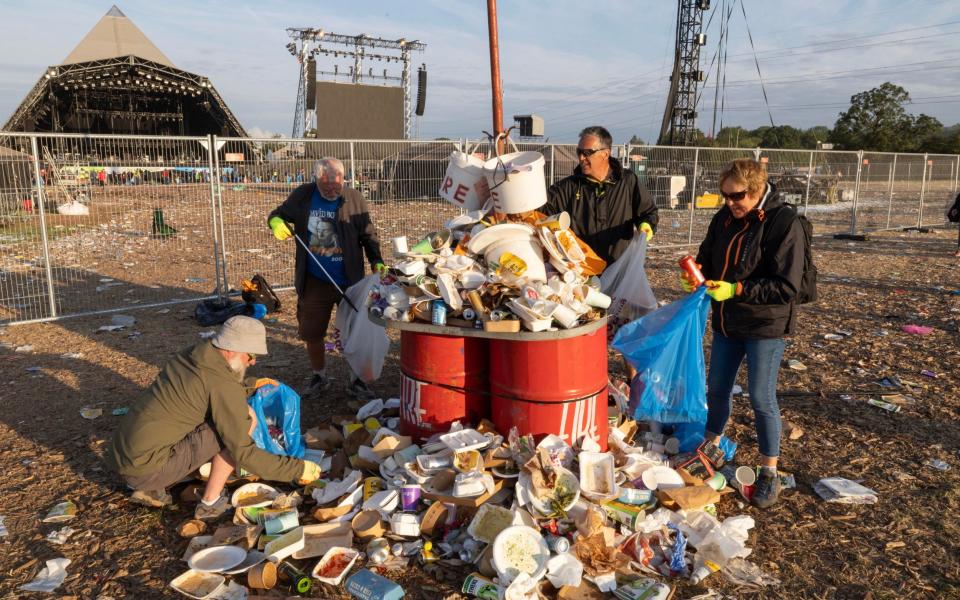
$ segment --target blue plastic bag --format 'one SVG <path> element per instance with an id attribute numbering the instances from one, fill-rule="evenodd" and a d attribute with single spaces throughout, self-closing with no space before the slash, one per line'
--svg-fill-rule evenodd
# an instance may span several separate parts
<path id="1" fill-rule="evenodd" d="M 673 437 L 677 438 L 679 442 L 679 451 L 682 453 L 692 452 L 698 448 L 704 440 L 705 430 L 705 421 L 694 423 L 679 423 L 673 424 Z M 724 435 L 720 439 L 718 446 L 724 453 L 725 460 L 730 462 L 734 458 L 737 448 L 737 444 Z"/>
<path id="2" fill-rule="evenodd" d="M 702 343 L 710 304 L 706 296 L 706 288 L 702 285 L 698 290 L 679 300 L 664 306 L 622 327 L 617 333 L 612 344 L 638 372 L 631 385 L 630 405 L 636 419 L 672 423 L 706 421 L 706 370 Z"/>
<path id="3" fill-rule="evenodd" d="M 306 448 L 300 432 L 300 397 L 295 391 L 281 382 L 279 385 L 266 384 L 260 387 L 248 399 L 248 404 L 256 415 L 257 425 L 251 436 L 258 447 L 274 454 L 302 458 Z"/>

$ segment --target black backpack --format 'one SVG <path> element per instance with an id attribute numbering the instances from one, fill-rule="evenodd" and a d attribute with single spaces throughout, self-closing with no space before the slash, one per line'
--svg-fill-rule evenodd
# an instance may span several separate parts
<path id="1" fill-rule="evenodd" d="M 813 224 L 803 215 L 798 213 L 795 205 L 784 203 L 783 207 L 793 212 L 799 221 L 804 235 L 804 262 L 803 275 L 796 299 L 796 304 L 808 304 L 818 301 L 817 282 L 818 271 L 814 261 L 812 250 L 813 234 Z M 776 230 L 778 235 L 774 239 L 781 237 L 786 234 L 786 226 L 784 226 L 782 231 Z M 785 221 L 783 218 L 774 220 L 777 222 Z"/>
<path id="2" fill-rule="evenodd" d="M 958 194 L 954 201 L 952 206 L 947 213 L 947 217 L 949 222 L 956 223 L 960 223 L 960 194 Z"/>
<path id="3" fill-rule="evenodd" d="M 251 280 L 243 281 L 242 286 L 243 290 L 241 295 L 244 301 L 251 304 L 255 303 L 264 304 L 268 313 L 279 311 L 281 307 L 281 302 L 270 285 L 261 274 L 255 274 Z"/>

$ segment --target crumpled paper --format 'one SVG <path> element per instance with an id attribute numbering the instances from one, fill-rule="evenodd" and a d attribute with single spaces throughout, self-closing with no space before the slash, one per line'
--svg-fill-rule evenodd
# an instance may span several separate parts
<path id="1" fill-rule="evenodd" d="M 4 523 L 5 516 L 4 515 L 0 515 L 0 538 L 4 537 L 8 535 L 8 531 Z"/>
<path id="2" fill-rule="evenodd" d="M 250 591 L 244 586 L 233 581 L 229 581 L 227 586 L 222 586 L 209 595 L 206 600 L 247 600 Z"/>
<path id="3" fill-rule="evenodd" d="M 362 474 L 360 470 L 355 470 L 341 480 L 329 481 L 323 489 L 314 489 L 311 494 L 318 505 L 323 505 L 331 502 L 355 490 L 360 485 L 362 478 Z"/>
<path id="4" fill-rule="evenodd" d="M 47 541 L 54 544 L 60 545 L 64 544 L 67 540 L 75 531 L 74 529 L 68 526 L 66 526 L 58 530 L 52 531 L 46 536 Z"/>
<path id="5" fill-rule="evenodd" d="M 537 581 L 525 572 L 521 572 L 512 581 L 505 591 L 504 600 L 537 600 L 538 597 L 536 591 Z"/>
<path id="6" fill-rule="evenodd" d="M 616 548 L 608 546 L 602 534 L 595 534 L 588 537 L 580 536 L 573 547 L 573 553 L 583 566 L 584 573 L 589 576 L 594 577 L 607 573 L 615 572 L 619 568 L 624 567 L 629 563 L 629 559 Z"/>
<path id="7" fill-rule="evenodd" d="M 874 504 L 879 501 L 875 491 L 850 480 L 839 477 L 829 477 L 819 480 L 813 487 L 815 492 L 828 502 L 851 504 Z"/>
<path id="8" fill-rule="evenodd" d="M 561 553 L 550 558 L 546 565 L 547 569 L 546 577 L 554 587 L 559 589 L 565 585 L 574 586 L 579 586 L 583 576 L 583 565 L 572 555 L 568 553 Z"/>
<path id="9" fill-rule="evenodd" d="M 19 589 L 26 591 L 43 592 L 52 592 L 63 583 L 67 576 L 66 568 L 72 561 L 66 558 L 57 558 L 46 561 L 46 565 L 31 582 L 22 585 Z"/>

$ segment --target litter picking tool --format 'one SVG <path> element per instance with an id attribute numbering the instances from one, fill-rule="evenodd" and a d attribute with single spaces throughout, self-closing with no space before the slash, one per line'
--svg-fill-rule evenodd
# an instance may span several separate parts
<path id="1" fill-rule="evenodd" d="M 298 234 L 294 233 L 294 237 L 304 249 L 308 255 L 323 272 L 341 295 L 342 297 L 355 312 L 360 312 L 343 290 L 333 279 L 324 267 L 309 249 L 307 245 Z"/>

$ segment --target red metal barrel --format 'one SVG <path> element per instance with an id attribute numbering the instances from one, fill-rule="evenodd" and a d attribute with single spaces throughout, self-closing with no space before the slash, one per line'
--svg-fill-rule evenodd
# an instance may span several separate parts
<path id="1" fill-rule="evenodd" d="M 532 434 L 539 439 L 550 433 L 560 435 L 571 445 L 584 436 L 593 437 L 605 451 L 607 446 L 608 426 L 607 392 L 608 370 L 606 328 L 601 328 L 589 334 L 561 339 L 538 341 L 490 339 L 490 382 L 492 419 L 499 432 L 506 437 L 513 426 L 517 427 L 520 434 Z"/>
<path id="2" fill-rule="evenodd" d="M 453 421 L 460 421 L 466 426 L 474 425 L 484 418 L 489 418 L 489 399 L 487 395 L 489 376 L 489 352 L 487 339 L 440 335 L 403 330 L 401 334 L 401 433 L 422 440 L 438 432 L 446 432 Z"/>

